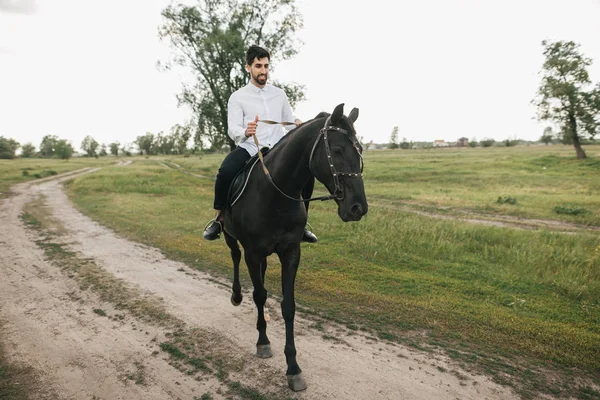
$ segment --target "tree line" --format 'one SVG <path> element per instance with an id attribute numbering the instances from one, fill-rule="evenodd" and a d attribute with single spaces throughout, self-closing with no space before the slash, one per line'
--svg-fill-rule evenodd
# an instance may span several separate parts
<path id="1" fill-rule="evenodd" d="M 186 154 L 202 150 L 204 144 L 196 143 L 193 148 L 188 148 L 188 143 L 192 135 L 192 128 L 187 125 L 176 124 L 168 135 L 161 132 L 155 134 L 148 132 L 146 134 L 137 136 L 134 142 L 141 155 L 155 155 Z M 45 135 L 42 140 L 37 151 L 35 146 L 30 142 L 22 145 L 12 138 L 8 139 L 0 136 L 0 159 L 11 159 L 16 157 L 17 150 L 21 148 L 20 156 L 24 158 L 37 157 L 68 159 L 76 152 L 73 146 L 65 139 L 61 139 L 54 135 Z M 122 145 L 117 141 L 108 144 L 101 144 L 89 135 L 82 140 L 80 148 L 85 156 L 92 157 L 100 157 L 110 155 L 117 156 L 121 155 L 132 156 L 132 150 L 128 145 Z"/>
<path id="2" fill-rule="evenodd" d="M 16 153 L 19 148 L 21 149 L 20 157 L 25 158 L 37 157 L 67 159 L 71 158 L 76 151 L 70 142 L 55 135 L 47 135 L 43 137 L 38 149 L 30 141 L 22 145 L 14 139 L 0 136 L 0 159 L 12 159 L 16 157 Z M 82 141 L 81 148 L 87 156 L 95 157 L 108 155 L 108 149 L 114 156 L 127 153 L 131 155 L 128 150 L 120 146 L 119 142 L 114 142 L 108 145 L 104 144 L 101 145 L 89 135 Z"/>
<path id="3" fill-rule="evenodd" d="M 0 136 L 0 159 L 12 159 L 16 157 L 16 153 L 19 148 L 21 148 L 21 152 L 20 156 L 24 158 L 37 157 L 52 157 L 64 159 L 67 159 L 71 157 L 75 151 L 70 142 L 65 139 L 60 139 L 54 135 L 45 135 L 39 147 L 41 150 L 37 151 L 35 146 L 30 141 L 22 145 L 14 139 Z"/>

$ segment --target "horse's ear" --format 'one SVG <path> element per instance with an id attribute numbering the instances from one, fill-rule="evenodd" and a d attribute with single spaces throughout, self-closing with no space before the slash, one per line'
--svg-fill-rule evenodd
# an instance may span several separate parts
<path id="1" fill-rule="evenodd" d="M 331 121 L 332 125 L 337 125 L 340 123 L 343 116 L 343 111 L 344 103 L 340 103 L 334 110 L 331 116 Z"/>
<path id="2" fill-rule="evenodd" d="M 359 109 L 357 108 L 353 108 L 348 116 L 349 120 L 353 123 L 357 120 L 359 113 Z"/>

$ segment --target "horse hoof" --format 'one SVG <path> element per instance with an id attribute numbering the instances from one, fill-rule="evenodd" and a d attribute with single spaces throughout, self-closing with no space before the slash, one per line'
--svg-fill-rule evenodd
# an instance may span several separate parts
<path id="1" fill-rule="evenodd" d="M 235 294 L 232 294 L 231 299 L 231 301 L 232 305 L 237 307 L 238 306 L 241 304 L 243 298 L 241 294 L 240 295 L 239 300 L 237 303 L 235 299 Z"/>
<path id="2" fill-rule="evenodd" d="M 260 358 L 269 358 L 273 356 L 271 349 L 270 344 L 267 344 L 263 345 L 257 345 L 257 356 Z"/>
<path id="3" fill-rule="evenodd" d="M 304 380 L 301 373 L 299 374 L 293 375 L 289 375 L 287 376 L 288 384 L 289 388 L 294 391 L 296 392 L 304 390 L 307 388 L 306 382 Z"/>

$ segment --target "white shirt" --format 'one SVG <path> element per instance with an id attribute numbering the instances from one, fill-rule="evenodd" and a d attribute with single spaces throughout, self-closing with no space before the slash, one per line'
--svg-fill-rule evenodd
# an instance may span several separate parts
<path id="1" fill-rule="evenodd" d="M 283 90 L 267 83 L 262 89 L 249 82 L 247 85 L 232 94 L 228 102 L 228 134 L 237 145 L 243 148 L 252 156 L 258 153 L 253 137 L 246 138 L 245 133 L 248 123 L 254 121 L 256 116 L 261 120 L 269 120 L 279 122 L 294 122 L 295 118 L 288 100 L 287 96 Z M 273 147 L 287 132 L 296 126 L 270 125 L 258 122 L 256 134 L 260 147 Z"/>

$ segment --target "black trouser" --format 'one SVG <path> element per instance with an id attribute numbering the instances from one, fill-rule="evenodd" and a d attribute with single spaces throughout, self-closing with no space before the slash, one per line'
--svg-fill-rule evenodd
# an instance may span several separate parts
<path id="1" fill-rule="evenodd" d="M 219 210 L 223 210 L 226 206 L 229 187 L 238 171 L 240 171 L 251 157 L 247 151 L 241 147 L 237 147 L 226 156 L 222 163 L 217 175 L 215 185 L 214 209 Z M 311 198 L 314 187 L 314 178 L 311 178 L 302 190 L 302 197 L 305 199 Z M 305 202 L 305 205 L 307 212 L 309 207 L 309 202 Z"/>

